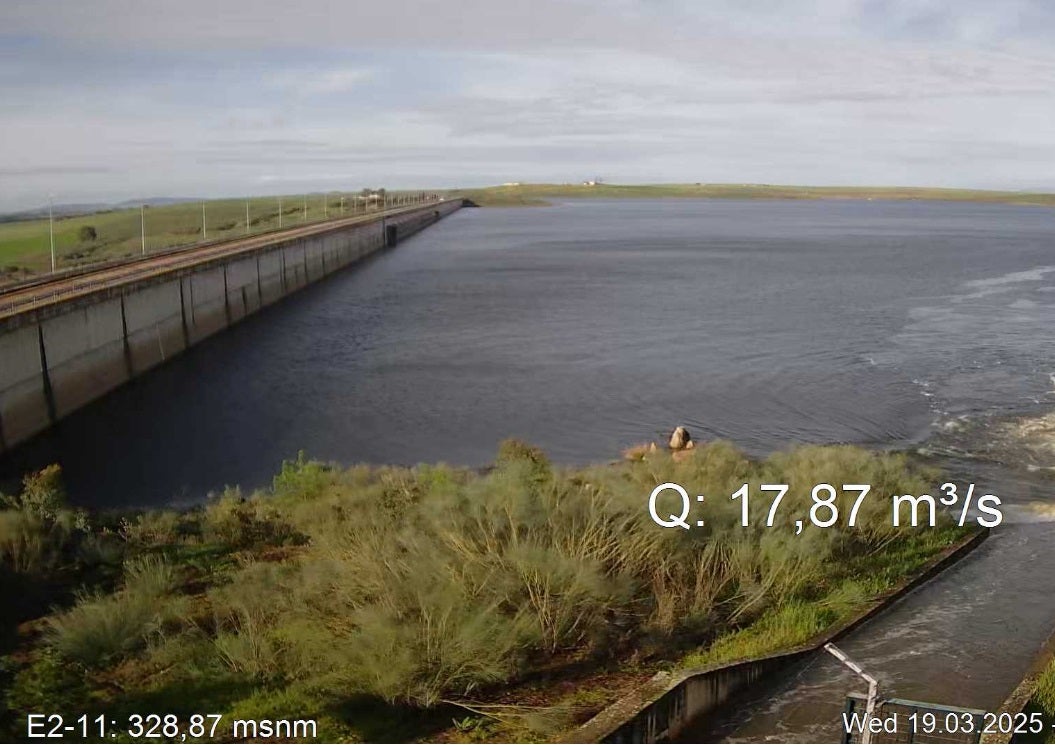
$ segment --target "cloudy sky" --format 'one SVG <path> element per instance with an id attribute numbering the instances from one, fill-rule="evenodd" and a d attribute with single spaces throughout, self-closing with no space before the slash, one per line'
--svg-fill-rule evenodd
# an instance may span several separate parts
<path id="1" fill-rule="evenodd" d="M 360 188 L 476 185 L 515 181 L 578 181 L 596 176 L 615 182 L 697 181 L 814 184 L 899 184 L 1055 190 L 1055 4 L 1049 0 L 380 0 L 1 0 L 0 22 L 0 211 L 37 206 L 53 194 L 57 202 L 104 201 L 150 196 L 214 196 Z"/>

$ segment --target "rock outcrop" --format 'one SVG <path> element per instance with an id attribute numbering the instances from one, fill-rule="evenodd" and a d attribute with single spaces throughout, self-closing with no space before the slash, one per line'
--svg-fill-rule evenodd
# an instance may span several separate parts
<path id="1" fill-rule="evenodd" d="M 684 426 L 677 426 L 671 435 L 668 445 L 671 450 L 678 451 L 690 449 L 695 446 L 690 433 Z"/>

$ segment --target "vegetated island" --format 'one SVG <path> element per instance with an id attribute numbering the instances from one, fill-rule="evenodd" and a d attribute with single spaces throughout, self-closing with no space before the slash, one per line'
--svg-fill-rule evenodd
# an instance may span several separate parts
<path id="1" fill-rule="evenodd" d="M 603 183 L 563 184 L 538 184 L 516 183 L 498 186 L 452 190 L 447 193 L 451 196 L 461 196 L 480 206 L 547 206 L 552 199 L 591 198 L 672 198 L 817 200 L 826 199 L 875 200 L 918 200 L 996 203 L 1055 207 L 1055 193 L 915 187 L 860 187 L 751 184 L 638 184 L 622 185 Z"/>
<path id="2" fill-rule="evenodd" d="M 133 714 L 223 714 L 222 737 L 233 719 L 314 719 L 325 741 L 542 741 L 585 720 L 659 671 L 748 658 L 801 644 L 898 584 L 967 532 L 944 520 L 936 527 L 892 528 L 887 494 L 925 493 L 938 475 L 902 454 L 877 453 L 850 446 L 806 446 L 755 461 L 720 441 L 677 454 L 640 447 L 616 464 L 571 468 L 553 466 L 539 449 L 507 440 L 487 472 L 441 465 L 339 468 L 302 457 L 285 463 L 269 489 L 247 495 L 231 487 L 194 510 L 90 514 L 66 505 L 57 465 L 26 477 L 22 491 L 0 513 L 0 574 L 5 585 L 2 736 L 21 738 L 29 712 L 83 713 L 123 723 Z M 648 517 L 648 494 L 670 480 L 707 495 L 729 495 L 745 482 L 791 484 L 772 528 L 764 527 L 769 504 L 753 501 L 749 527 L 742 527 L 740 503 L 718 497 L 707 501 L 702 529 L 662 529 Z M 863 501 L 855 528 L 845 528 L 852 495 L 839 496 L 840 521 L 826 530 L 809 525 L 796 536 L 793 521 L 808 514 L 812 484 L 871 483 L 876 498 Z"/>

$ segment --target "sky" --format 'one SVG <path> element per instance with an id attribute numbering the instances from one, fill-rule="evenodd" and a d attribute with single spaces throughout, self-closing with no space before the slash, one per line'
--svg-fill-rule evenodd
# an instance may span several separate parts
<path id="1" fill-rule="evenodd" d="M 55 203 L 104 202 L 157 196 L 212 197 L 334 190 L 468 186 L 513 182 L 577 182 L 598 177 L 616 183 L 696 182 L 850 185 L 904 185 L 1055 190 L 1055 5 L 1051 0 L 701 0 L 310 0 L 2 0 L 0 15 L 0 213 Z"/>

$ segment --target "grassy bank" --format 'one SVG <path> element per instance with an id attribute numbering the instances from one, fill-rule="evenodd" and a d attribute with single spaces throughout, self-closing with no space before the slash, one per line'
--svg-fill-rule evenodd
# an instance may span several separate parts
<path id="1" fill-rule="evenodd" d="M 723 442 L 705 445 L 679 461 L 662 451 L 615 465 L 570 469 L 552 467 L 540 451 L 507 441 L 487 474 L 446 466 L 335 468 L 301 458 L 285 464 L 269 490 L 248 496 L 230 488 L 199 509 L 183 512 L 154 511 L 122 518 L 85 515 L 64 508 L 55 471 L 35 478 L 0 517 L 0 549 L 5 583 L 52 580 L 54 612 L 6 619 L 13 632 L 4 664 L 7 733 L 16 734 L 29 711 L 103 712 L 118 719 L 135 712 L 317 719 L 320 737 L 331 740 L 540 740 L 592 714 L 659 669 L 750 655 L 797 643 L 847 615 L 912 572 L 963 533 L 953 527 L 892 529 L 885 494 L 926 492 L 934 478 L 902 457 L 847 447 L 807 447 L 754 462 Z M 704 529 L 659 529 L 647 515 L 647 494 L 668 480 L 709 495 L 729 495 L 744 482 L 791 484 L 774 528 L 764 527 L 768 503 L 752 505 L 751 527 L 741 527 L 739 503 L 717 498 L 708 502 Z M 877 498 L 863 502 L 855 529 L 811 527 L 795 537 L 792 524 L 808 512 L 810 487 L 817 482 L 872 484 Z"/>
<path id="2" fill-rule="evenodd" d="M 1036 734 L 1032 733 L 1017 735 L 1013 741 L 1018 742 L 1043 743 L 1055 743 L 1055 730 L 1051 729 L 1055 721 L 1055 660 L 1052 660 L 1036 679 L 1033 691 L 1024 710 L 1028 716 L 1038 712 L 1042 714 L 1047 726 L 1043 732 Z"/>
<path id="3" fill-rule="evenodd" d="M 1055 206 L 1055 194 L 957 189 L 898 187 L 823 187 L 745 184 L 698 184 L 615 185 L 611 184 L 584 185 L 580 184 L 522 184 L 463 190 L 456 192 L 481 206 L 542 206 L 555 199 L 580 198 L 687 198 L 742 199 L 787 199 L 928 200 L 999 203 L 1026 205 Z"/>

